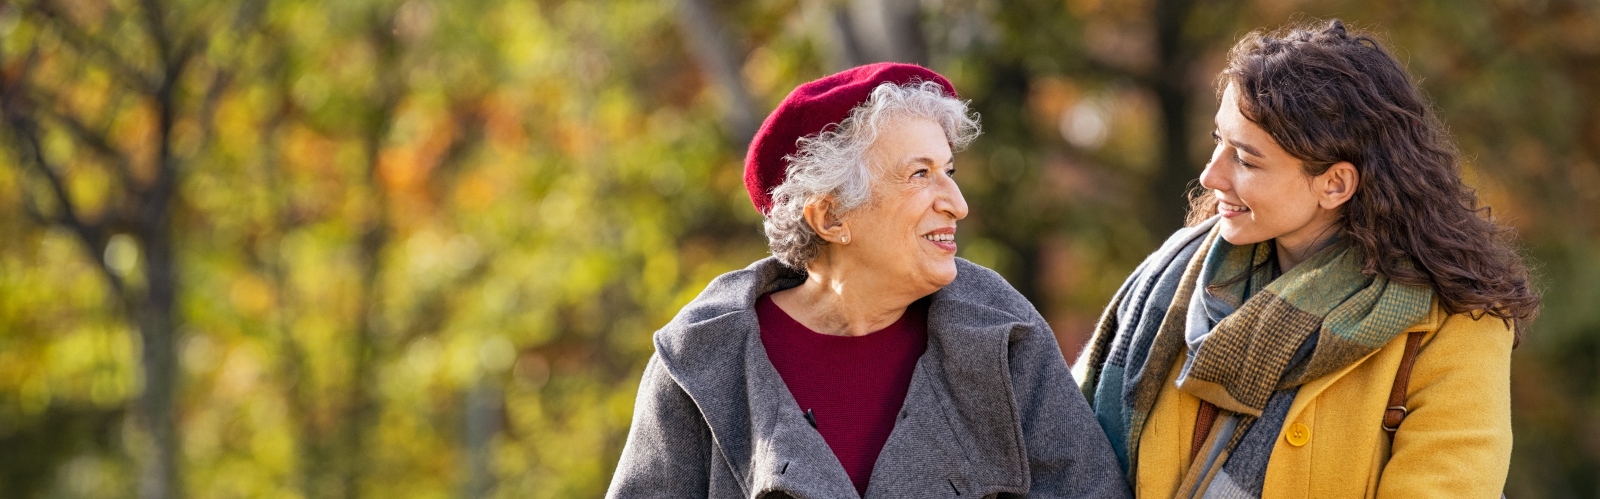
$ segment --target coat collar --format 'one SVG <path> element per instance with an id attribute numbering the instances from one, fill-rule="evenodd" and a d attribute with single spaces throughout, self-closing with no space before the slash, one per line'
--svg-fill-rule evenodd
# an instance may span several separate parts
<path id="1" fill-rule="evenodd" d="M 958 258 L 957 281 L 932 295 L 928 313 L 928 350 L 917 362 L 904 407 L 875 465 L 868 496 L 924 491 L 928 494 L 1026 492 L 1029 481 L 1026 454 L 1009 376 L 1009 343 L 1044 323 L 1025 301 L 995 288 L 1009 285 L 994 272 Z M 655 336 L 656 350 L 667 370 L 697 404 L 729 469 L 741 479 L 746 497 L 780 489 L 798 497 L 852 497 L 855 493 L 846 473 L 820 435 L 804 419 L 801 410 L 768 359 L 761 341 L 754 304 L 762 295 L 801 284 L 804 277 L 769 258 L 717 278 Z"/>

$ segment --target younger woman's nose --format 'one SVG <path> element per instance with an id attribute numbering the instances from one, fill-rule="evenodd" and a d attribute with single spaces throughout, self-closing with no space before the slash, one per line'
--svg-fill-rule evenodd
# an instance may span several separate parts
<path id="1" fill-rule="evenodd" d="M 1226 167 L 1219 159 L 1224 156 L 1219 153 L 1213 155 L 1212 159 L 1208 162 L 1199 179 L 1201 186 L 1209 190 L 1228 190 L 1229 183 L 1223 171 Z"/>

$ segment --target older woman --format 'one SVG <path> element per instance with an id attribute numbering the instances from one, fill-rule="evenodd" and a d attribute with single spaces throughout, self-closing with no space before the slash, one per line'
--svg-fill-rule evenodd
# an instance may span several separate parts
<path id="1" fill-rule="evenodd" d="M 1446 132 L 1403 67 L 1373 37 L 1352 31 L 1336 21 L 1249 34 L 1234 46 L 1221 77 L 1213 155 L 1199 179 L 1205 191 L 1196 198 L 1190 221 L 1128 279 L 1103 318 L 1088 357 L 1085 388 L 1140 497 L 1227 498 L 1493 497 L 1500 495 L 1511 454 L 1510 362 L 1513 345 L 1540 305 L 1520 257 L 1459 175 L 1459 160 Z"/>
<path id="2" fill-rule="evenodd" d="M 1032 306 L 994 272 L 955 257 L 957 224 L 969 211 L 955 182 L 952 149 L 964 146 L 977 135 L 977 122 L 946 79 L 927 69 L 901 63 L 858 67 L 798 87 L 767 119 L 746 157 L 746 183 L 756 208 L 766 215 L 765 229 L 774 256 L 720 277 L 655 336 L 656 352 L 645 369 L 629 434 L 608 497 L 750 497 L 849 498 L 1027 495 L 1035 497 L 1127 497 L 1127 486 L 1083 398 L 1070 388 L 1072 380 L 1050 329 Z"/>

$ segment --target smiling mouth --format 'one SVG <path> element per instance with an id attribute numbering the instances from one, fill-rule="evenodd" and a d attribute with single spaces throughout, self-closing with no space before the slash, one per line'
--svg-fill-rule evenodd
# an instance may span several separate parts
<path id="1" fill-rule="evenodd" d="M 1225 202 L 1219 200 L 1218 207 L 1221 211 L 1234 212 L 1248 212 L 1252 209 L 1241 205 L 1237 205 Z"/>
<path id="2" fill-rule="evenodd" d="M 935 242 L 953 242 L 954 238 L 954 234 L 948 233 L 943 234 L 929 234 L 922 236 L 925 239 Z"/>

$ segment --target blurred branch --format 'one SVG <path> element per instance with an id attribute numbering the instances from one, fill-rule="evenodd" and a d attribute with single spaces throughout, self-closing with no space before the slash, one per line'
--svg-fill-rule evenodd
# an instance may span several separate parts
<path id="1" fill-rule="evenodd" d="M 447 305 L 450 299 L 458 295 L 459 291 L 472 285 L 487 276 L 492 258 L 481 256 L 472 266 L 453 279 L 430 290 L 418 301 L 411 318 L 395 337 L 394 345 L 406 345 L 424 335 L 437 331 L 446 323 L 450 316 Z M 462 168 L 464 160 L 473 147 L 479 144 L 483 136 L 483 119 L 477 108 L 480 98 L 468 97 L 458 100 L 454 108 L 458 110 L 453 113 L 456 129 L 460 130 L 436 164 L 430 171 L 430 186 L 439 186 L 440 191 L 447 190 L 452 186 Z M 442 197 L 444 192 L 435 192 L 436 197 Z"/>
<path id="2" fill-rule="evenodd" d="M 741 70 L 743 62 L 727 40 L 722 29 L 704 0 L 678 0 L 678 16 L 679 32 L 688 42 L 688 47 L 702 70 L 710 75 L 727 98 L 724 111 L 724 122 L 730 136 L 738 144 L 748 144 L 761 123 L 748 89 L 744 83 Z"/>
<path id="3" fill-rule="evenodd" d="M 56 214 L 50 221 L 70 227 L 92 246 L 99 246 L 104 239 L 102 228 L 99 223 L 88 222 L 80 217 L 74 203 L 66 189 L 64 180 L 56 173 L 57 167 L 51 164 L 45 156 L 37 133 L 36 124 L 24 117 L 16 114 L 7 113 L 7 123 L 19 140 L 24 158 L 23 163 L 33 167 L 34 171 L 45 179 L 57 207 Z"/>
<path id="4" fill-rule="evenodd" d="M 132 173 L 131 162 L 126 154 L 114 146 L 104 132 L 95 130 L 73 113 L 55 110 L 47 106 L 38 106 L 33 108 L 65 126 L 65 129 L 91 150 L 110 162 L 117 175 L 129 192 L 138 192 L 138 183 Z M 60 98 L 45 90 L 35 89 L 34 93 L 41 95 L 36 101 L 49 102 L 63 102 Z M 31 108 L 38 102 L 30 102 Z"/>
<path id="5" fill-rule="evenodd" d="M 196 118 L 202 136 L 199 142 L 201 150 L 215 138 L 215 117 L 222 96 L 234 79 L 234 71 L 220 64 L 216 69 L 200 103 Z M 244 32 L 259 21 L 267 0 L 246 0 L 239 8 L 230 28 L 235 32 Z M 180 55 L 184 61 L 204 55 L 208 41 L 203 38 L 196 37 L 189 40 L 180 51 Z M 177 73 L 181 75 L 181 66 Z"/>
<path id="6" fill-rule="evenodd" d="M 215 136 L 215 130 L 214 121 L 217 108 L 221 100 L 221 96 L 233 80 L 233 73 L 225 70 L 218 70 L 213 76 L 212 81 L 208 86 L 199 108 L 197 119 L 202 136 L 199 142 L 203 146 L 211 143 Z"/>
<path id="7" fill-rule="evenodd" d="M 176 191 L 178 174 L 177 159 L 173 154 L 171 135 L 178 113 L 177 93 L 182 73 L 193 59 L 193 47 L 186 47 L 179 58 L 169 61 L 164 78 L 158 87 L 155 97 L 158 105 L 158 123 L 157 128 L 160 138 L 157 145 L 156 175 L 154 181 L 144 193 L 140 217 L 148 217 L 153 222 L 159 221 L 164 223 L 170 210 L 170 202 Z"/>
<path id="8" fill-rule="evenodd" d="M 838 5 L 829 6 L 829 23 L 836 60 L 831 69 L 836 72 L 867 63 L 867 59 L 861 42 L 857 36 L 853 27 L 853 22 L 850 12 L 842 6 Z"/>
<path id="9" fill-rule="evenodd" d="M 427 294 L 417 301 L 411 318 L 396 336 L 396 345 L 406 345 L 425 335 L 437 332 L 447 323 L 451 316 L 448 305 L 450 300 L 459 296 L 460 291 L 480 281 L 489 274 L 491 258 L 484 256 L 455 278 L 430 290 Z"/>
<path id="10" fill-rule="evenodd" d="M 281 142 L 276 136 L 293 115 L 292 88 L 287 49 L 283 34 L 272 28 L 262 30 L 271 57 L 263 64 L 263 76 L 272 79 L 271 88 L 283 102 L 271 107 L 263 126 L 259 128 L 259 143 L 264 145 L 255 151 L 267 197 L 275 212 L 266 236 L 272 239 L 270 244 L 252 244 L 252 269 L 268 277 L 273 287 L 278 306 L 272 317 L 272 329 L 276 334 L 278 367 L 288 409 L 286 416 L 293 431 L 298 475 L 295 481 L 302 496 L 311 499 L 334 496 L 333 470 L 329 462 L 329 440 L 324 426 L 320 425 L 314 414 L 317 403 L 309 381 L 306 348 L 295 338 L 296 324 L 292 318 L 301 306 L 291 278 L 292 263 L 282 246 L 285 236 L 294 232 L 304 225 L 288 189 L 280 154 Z"/>
<path id="11" fill-rule="evenodd" d="M 24 215 L 37 226 L 48 226 L 54 224 L 50 219 L 37 204 L 37 202 L 29 192 L 24 182 L 17 183 L 20 198 L 22 202 Z"/>
<path id="12" fill-rule="evenodd" d="M 141 11 L 144 15 L 144 25 L 146 33 L 155 44 L 160 61 L 170 71 L 177 54 L 172 53 L 172 41 L 163 16 L 168 13 L 168 9 L 158 0 L 140 0 Z"/>
<path id="13" fill-rule="evenodd" d="M 57 172 L 59 168 L 51 163 L 44 153 L 38 130 L 38 124 L 28 114 L 33 108 L 27 81 L 38 55 L 36 46 L 21 63 L 22 70 L 13 75 L 8 72 L 0 73 L 0 111 L 17 147 L 20 164 L 28 165 L 46 181 L 56 207 L 55 215 L 45 215 L 30 194 L 24 191 L 23 196 L 27 213 L 37 221 L 68 227 L 77 237 L 118 298 L 126 298 L 124 282 L 121 277 L 108 266 L 97 250 L 103 248 L 108 236 L 105 229 L 106 220 L 113 216 L 111 211 L 99 221 L 91 222 L 82 218 L 66 187 L 65 182 Z M 0 52 L 0 66 L 8 65 L 3 52 Z"/>
<path id="14" fill-rule="evenodd" d="M 41 0 L 33 6 L 66 41 L 85 54 L 98 54 L 100 61 L 108 66 L 113 74 L 118 75 L 112 80 L 128 86 L 133 91 L 145 94 L 153 94 L 158 84 L 157 78 L 148 74 L 129 63 L 131 59 L 101 39 L 90 35 L 68 18 L 55 0 Z"/>
<path id="15" fill-rule="evenodd" d="M 920 13 L 921 3 L 895 0 L 850 0 L 853 16 L 841 17 L 836 9 L 836 23 L 842 20 L 852 21 L 842 25 L 853 28 L 853 41 L 857 46 L 857 54 L 865 56 L 860 63 L 883 61 L 905 62 L 925 65 L 929 63 L 928 44 L 921 24 Z"/>
<path id="16" fill-rule="evenodd" d="M 429 182 L 429 186 L 434 188 L 433 196 L 437 199 L 442 198 L 454 185 L 465 164 L 466 157 L 483 140 L 485 123 L 482 111 L 483 95 L 475 95 L 456 99 L 451 107 L 454 127 L 457 133 L 433 168 L 429 170 L 430 176 L 436 177 L 435 182 Z"/>
<path id="17" fill-rule="evenodd" d="M 375 395 L 376 368 L 384 349 L 379 340 L 380 306 L 383 302 L 379 279 L 384 270 L 382 255 L 392 235 L 389 197 L 380 172 L 383 142 L 390 135 L 400 102 L 409 91 L 401 66 L 401 45 L 394 32 L 395 12 L 373 12 L 365 37 L 377 55 L 377 91 L 373 107 L 364 120 L 361 140 L 366 162 L 365 179 L 372 198 L 374 218 L 368 221 L 359 238 L 360 280 L 361 297 L 356 318 L 356 329 L 351 346 L 351 387 L 347 399 L 346 416 L 337 438 L 343 448 L 341 480 L 344 496 L 360 497 L 360 484 L 369 469 L 370 455 L 365 448 L 369 429 L 375 426 L 380 402 Z"/>

